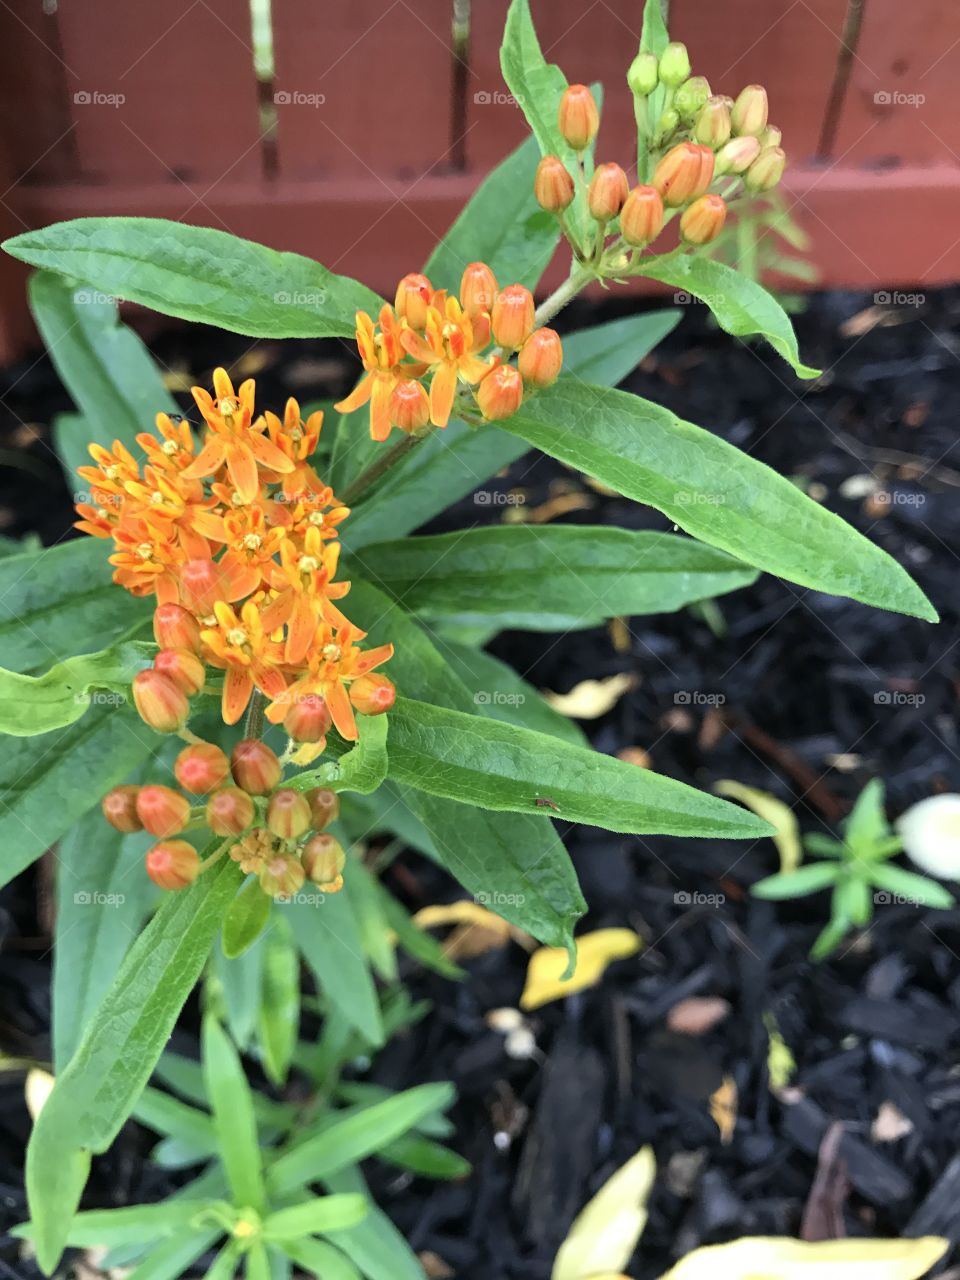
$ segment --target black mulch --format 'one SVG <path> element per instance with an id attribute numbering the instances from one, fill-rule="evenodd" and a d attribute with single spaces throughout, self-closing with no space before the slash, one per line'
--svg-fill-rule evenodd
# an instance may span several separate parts
<path id="1" fill-rule="evenodd" d="M 583 929 L 615 925 L 636 928 L 647 942 L 639 957 L 615 964 L 600 987 L 533 1012 L 534 1056 L 514 1059 L 485 1020 L 489 1010 L 518 1004 L 527 956 L 515 943 L 469 962 L 469 980 L 457 986 L 412 970 L 411 989 L 435 1003 L 416 1031 L 391 1043 L 374 1064 L 372 1078 L 396 1087 L 449 1077 L 459 1089 L 457 1147 L 474 1162 L 475 1175 L 463 1185 L 430 1184 L 371 1163 L 372 1184 L 415 1248 L 442 1259 L 460 1280 L 544 1280 L 573 1215 L 616 1168 L 644 1143 L 653 1143 L 661 1172 L 634 1272 L 650 1280 L 695 1246 L 751 1233 L 946 1234 L 960 1243 L 960 914 L 881 904 L 873 927 L 819 967 L 806 958 L 827 911 L 824 896 L 778 905 L 751 901 L 747 888 L 776 865 L 773 845 L 634 838 L 574 827 L 567 836 L 591 910 Z M 797 805 L 805 830 L 832 830 L 869 777 L 886 779 L 892 815 L 935 790 L 960 790 L 956 568 L 959 546 L 960 290 L 870 313 L 873 298 L 843 294 L 818 295 L 798 321 L 805 357 L 828 371 L 815 386 L 799 384 L 777 357 L 718 335 L 698 306 L 627 384 L 735 443 L 805 486 L 908 566 L 944 616 L 938 628 L 766 579 L 718 602 L 719 622 L 695 611 L 631 620 L 625 642 L 603 627 L 561 638 L 506 633 L 492 647 L 537 686 L 564 692 L 583 679 L 633 671 L 639 682 L 609 713 L 585 726 L 599 751 L 643 748 L 656 769 L 704 788 L 723 777 L 762 787 Z M 45 358 L 1 373 L 0 532 L 56 540 L 70 523 L 66 488 L 47 445 L 49 418 L 67 404 Z M 0 928 L 5 939 L 0 1035 L 7 1054 L 44 1056 L 48 1048 L 49 914 L 41 884 L 25 876 L 3 895 Z M 349 381 L 350 365 L 340 344 L 264 343 L 267 365 L 257 374 L 266 400 L 340 393 Z M 145 1135 L 130 1124 L 113 1155 L 97 1163 L 91 1194 L 99 1204 L 163 1195 L 166 1176 L 144 1163 Z M 0 1073 L 0 1190 L 8 1223 L 22 1213 L 21 1160 L 26 1131 L 21 1075 Z M 165 365 L 198 375 L 249 350 L 242 338 L 194 331 L 161 334 L 153 346 Z M 549 459 L 518 464 L 495 482 L 504 491 L 521 488 L 528 510 L 582 484 Z M 455 885 L 422 859 L 408 855 L 389 878 L 411 907 L 456 897 Z M 663 529 L 660 515 L 584 488 L 593 505 L 565 519 Z M 721 997 L 728 1015 L 702 1035 L 681 1034 L 666 1024 L 671 1009 L 690 997 Z M 767 1015 L 771 1015 L 797 1062 L 786 1092 L 769 1091 Z M 737 1126 L 726 1144 L 710 1114 L 709 1098 L 727 1076 L 737 1085 Z M 504 508 L 467 499 L 430 527 L 439 530 L 499 517 Z M 908 1132 L 892 1141 L 874 1141 L 870 1129 L 884 1103 L 894 1105 Z M 9 1238 L 0 1248 L 0 1276 L 33 1276 Z M 569 325 L 593 322 L 600 313 L 584 304 L 564 318 Z M 859 478 L 877 477 L 879 496 Z"/>

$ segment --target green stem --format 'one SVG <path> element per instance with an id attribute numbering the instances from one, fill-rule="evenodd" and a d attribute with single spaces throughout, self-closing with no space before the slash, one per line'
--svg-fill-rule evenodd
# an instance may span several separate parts
<path id="1" fill-rule="evenodd" d="M 581 267 L 574 270 L 571 274 L 541 305 L 535 313 L 535 326 L 540 327 L 547 323 L 583 289 L 597 275 L 593 268 Z"/>
<path id="2" fill-rule="evenodd" d="M 244 729 L 244 738 L 249 739 L 261 739 L 264 729 L 264 713 L 266 701 L 265 696 L 256 688 L 252 695 L 248 709 Z"/>
<path id="3" fill-rule="evenodd" d="M 348 487 L 341 497 L 345 505 L 351 506 L 373 486 L 385 472 L 401 460 L 423 439 L 431 433 L 427 432 L 423 435 L 406 435 L 391 447 L 381 451 L 374 462 L 362 472 Z"/>

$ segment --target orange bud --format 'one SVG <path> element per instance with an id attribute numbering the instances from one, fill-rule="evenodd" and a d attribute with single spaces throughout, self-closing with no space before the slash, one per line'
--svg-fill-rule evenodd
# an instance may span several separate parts
<path id="1" fill-rule="evenodd" d="M 277 855 L 269 859 L 260 871 L 258 877 L 262 891 L 273 897 L 291 897 L 302 888 L 305 878 L 304 869 L 295 857 L 287 855 Z"/>
<path id="2" fill-rule="evenodd" d="M 766 128 L 768 116 L 768 106 L 767 93 L 763 86 L 754 84 L 744 88 L 738 96 L 732 109 L 731 115 L 734 134 L 759 137 Z"/>
<path id="3" fill-rule="evenodd" d="M 782 137 L 782 131 L 777 127 L 769 124 L 759 139 L 762 147 L 777 147 L 781 145 Z"/>
<path id="4" fill-rule="evenodd" d="M 521 406 L 523 395 L 523 381 L 518 371 L 509 365 L 499 365 L 492 369 L 481 381 L 476 391 L 477 402 L 484 418 L 488 420 L 501 420 L 510 417 Z"/>
<path id="5" fill-rule="evenodd" d="M 188 793 L 204 795 L 208 794 L 222 785 L 230 777 L 230 765 L 225 753 L 215 744 L 201 742 L 189 745 L 182 750 L 177 757 L 174 766 L 174 772 L 179 785 Z"/>
<path id="6" fill-rule="evenodd" d="M 534 187 L 535 198 L 542 208 L 551 212 L 557 212 L 566 209 L 573 201 L 575 192 L 573 179 L 561 160 L 554 155 L 547 155 L 540 160 L 535 174 Z"/>
<path id="7" fill-rule="evenodd" d="M 193 651 L 186 649 L 160 649 L 154 660 L 154 668 L 166 676 L 189 697 L 200 692 L 205 682 L 205 668 L 203 662 Z"/>
<path id="8" fill-rule="evenodd" d="M 154 669 L 148 669 L 137 673 L 132 682 L 132 692 L 136 708 L 140 716 L 151 728 L 161 733 L 175 733 L 185 724 L 189 716 L 189 703 L 184 693 L 169 677 Z"/>
<path id="9" fill-rule="evenodd" d="M 273 791 L 279 782 L 282 774 L 282 767 L 276 754 L 264 743 L 257 739 L 245 739 L 236 744 L 231 755 L 231 770 L 234 782 L 250 795 L 266 795 Z"/>
<path id="10" fill-rule="evenodd" d="M 782 148 L 776 146 L 764 148 L 743 176 L 744 185 L 751 191 L 757 193 L 771 190 L 780 182 L 786 165 L 786 155 Z"/>
<path id="11" fill-rule="evenodd" d="M 227 786 L 214 792 L 208 800 L 206 808 L 206 823 L 215 834 L 223 836 L 239 835 L 251 825 L 255 816 L 255 806 L 249 795 L 238 787 Z"/>
<path id="12" fill-rule="evenodd" d="M 750 166 L 760 153 L 761 148 L 759 140 L 754 137 L 740 137 L 731 139 L 717 152 L 715 166 L 717 175 L 731 174 L 741 174 Z"/>
<path id="13" fill-rule="evenodd" d="M 518 367 L 523 380 L 539 388 L 544 388 L 553 384 L 559 376 L 563 360 L 562 344 L 559 335 L 551 328 L 541 328 L 533 333 L 524 345 L 518 356 Z"/>
<path id="14" fill-rule="evenodd" d="M 137 815 L 144 829 L 153 835 L 164 838 L 176 835 L 184 829 L 190 819 L 190 804 L 186 797 L 168 787 L 157 784 L 150 784 L 140 788 L 136 800 Z"/>
<path id="15" fill-rule="evenodd" d="M 464 312 L 472 318 L 484 311 L 488 312 L 492 309 L 498 286 L 495 276 L 489 266 L 482 262 L 475 262 L 468 265 L 463 273 L 460 286 L 460 299 Z"/>
<path id="16" fill-rule="evenodd" d="M 492 329 L 494 340 L 500 345 L 508 349 L 515 350 L 520 348 L 534 329 L 535 306 L 533 295 L 524 285 L 513 284 L 498 293 L 494 301 L 491 316 Z"/>
<path id="17" fill-rule="evenodd" d="M 305 792 L 305 797 L 310 807 L 311 813 L 311 827 L 319 832 L 338 817 L 340 809 L 339 798 L 335 792 L 326 788 L 315 788 Z"/>
<path id="18" fill-rule="evenodd" d="M 101 804 L 103 814 L 109 824 L 119 831 L 126 833 L 136 832 L 142 829 L 142 824 L 136 810 L 136 803 L 139 787 L 127 784 L 114 788 L 103 797 Z"/>
<path id="19" fill-rule="evenodd" d="M 359 677 L 350 684 L 349 693 L 351 703 L 361 714 L 372 715 L 380 714 L 389 710 L 395 702 L 396 692 L 393 682 L 386 676 L 376 673 L 371 673 Z"/>
<path id="20" fill-rule="evenodd" d="M 694 127 L 694 136 L 699 143 L 715 148 L 720 147 L 729 140 L 732 131 L 731 110 L 725 97 L 718 96 L 709 97 L 698 115 Z"/>
<path id="21" fill-rule="evenodd" d="M 212 615 L 214 603 L 223 597 L 220 572 L 215 562 L 211 559 L 193 559 L 185 562 L 180 571 L 180 585 L 182 598 L 189 609 L 197 615 L 204 616 Z"/>
<path id="22" fill-rule="evenodd" d="M 642 185 L 634 188 L 630 193 L 620 215 L 621 234 L 627 243 L 635 247 L 645 247 L 656 239 L 663 227 L 664 215 L 663 201 L 659 192 L 654 186 Z"/>
<path id="23" fill-rule="evenodd" d="M 200 628 L 192 614 L 177 603 L 167 603 L 157 607 L 153 619 L 153 632 L 157 643 L 161 649 L 188 649 L 199 654 L 201 649 Z"/>
<path id="24" fill-rule="evenodd" d="M 680 220 L 680 232 L 683 239 L 690 244 L 699 245 L 705 244 L 715 239 L 723 228 L 728 208 L 723 198 L 715 194 L 702 195 L 682 213 Z"/>
<path id="25" fill-rule="evenodd" d="M 617 163 L 603 163 L 596 168 L 588 189 L 588 205 L 590 213 L 597 221 L 606 222 L 615 217 L 620 211 L 628 196 L 629 188 L 627 176 L 623 169 Z"/>
<path id="26" fill-rule="evenodd" d="M 320 694 L 310 693 L 297 698 L 284 718 L 283 725 L 289 737 L 295 741 L 315 743 L 323 740 L 330 727 L 332 720 L 325 700 Z"/>
<path id="27" fill-rule="evenodd" d="M 181 840 L 167 840 L 156 845 L 147 853 L 145 861 L 147 873 L 151 880 L 161 888 L 170 891 L 176 891 L 186 888 L 196 879 L 200 869 L 200 860 L 196 851 L 188 842 Z"/>
<path id="28" fill-rule="evenodd" d="M 705 193 L 713 178 L 715 163 L 714 153 L 709 147 L 689 142 L 683 142 L 671 148 L 661 159 L 657 165 L 653 177 L 653 184 L 660 193 L 665 204 L 671 207 L 678 207 Z"/>
<path id="29" fill-rule="evenodd" d="M 307 877 L 316 884 L 327 889 L 340 877 L 346 862 L 346 855 L 341 843 L 330 834 L 319 834 L 312 837 L 304 846 L 301 856 L 301 862 Z"/>
<path id="30" fill-rule="evenodd" d="M 428 396 L 422 384 L 412 379 L 405 379 L 398 382 L 391 395 L 389 406 L 389 415 L 391 423 L 407 433 L 415 432 L 426 426 L 430 418 L 430 405 Z"/>
<path id="31" fill-rule="evenodd" d="M 428 307 L 433 291 L 431 283 L 424 274 L 412 273 L 403 277 L 398 284 L 395 299 L 395 310 L 398 316 L 405 319 L 412 328 L 421 330 L 425 327 Z"/>
<path id="32" fill-rule="evenodd" d="M 563 92 L 558 111 L 558 128 L 565 142 L 576 151 L 582 151 L 591 143 L 599 128 L 599 112 L 592 94 L 587 86 L 580 84 L 570 86 Z"/>
<path id="33" fill-rule="evenodd" d="M 310 829 L 311 821 L 310 805 L 301 793 L 289 788 L 277 790 L 272 796 L 267 807 L 266 824 L 272 834 L 283 840 L 296 839 Z"/>

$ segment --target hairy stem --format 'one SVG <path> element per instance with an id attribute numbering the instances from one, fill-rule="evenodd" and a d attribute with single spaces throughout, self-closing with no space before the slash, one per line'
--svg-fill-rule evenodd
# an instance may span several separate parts
<path id="1" fill-rule="evenodd" d="M 266 699 L 259 689 L 254 689 L 248 709 L 244 729 L 244 738 L 249 739 L 261 739 L 264 729 L 264 714 Z"/>

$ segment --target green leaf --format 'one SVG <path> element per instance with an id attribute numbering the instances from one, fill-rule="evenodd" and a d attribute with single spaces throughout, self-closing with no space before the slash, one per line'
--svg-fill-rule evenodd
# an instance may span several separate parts
<path id="1" fill-rule="evenodd" d="M 734 805 L 670 779 L 603 754 L 569 744 L 523 728 L 399 697 L 391 713 L 391 777 L 402 783 L 444 797 L 492 809 L 550 816 L 621 832 L 731 838 L 766 836 L 773 830 L 765 821 Z M 538 806 L 537 799 L 548 798 L 553 805 Z"/>
<path id="2" fill-rule="evenodd" d="M 234 960 L 247 951 L 263 932 L 271 912 L 271 899 L 261 888 L 258 880 L 254 878 L 244 885 L 230 904 L 223 919 L 221 943 L 224 956 L 229 960 Z"/>
<path id="3" fill-rule="evenodd" d="M 656 53 L 659 57 L 669 42 L 669 36 L 663 13 L 663 0 L 645 0 L 640 46 L 641 51 Z"/>
<path id="4" fill-rule="evenodd" d="M 381 300 L 359 282 L 334 274 L 312 260 L 293 253 L 283 253 L 215 229 L 161 219 L 137 217 L 91 217 L 66 221 L 14 237 L 2 245 L 13 257 L 69 277 L 109 295 L 133 301 L 166 315 L 214 325 L 229 331 L 256 337 L 348 337 L 354 334 L 356 310 L 378 311 Z"/>
<path id="5" fill-rule="evenodd" d="M 754 896 L 765 899 L 778 900 L 797 898 L 823 889 L 836 883 L 843 873 L 842 867 L 833 863 L 814 863 L 802 866 L 789 873 L 780 873 L 766 878 L 753 885 L 751 891 Z"/>
<path id="6" fill-rule="evenodd" d="M 560 99 L 567 86 L 567 79 L 559 66 L 545 62 L 530 13 L 529 0 L 512 0 L 506 20 L 500 54 L 502 74 L 524 115 L 539 145 L 541 153 L 555 155 L 562 159 L 571 173 L 577 170 L 577 155 L 561 136 L 557 121 Z"/>
<path id="7" fill-rule="evenodd" d="M 148 1085 L 142 1092 L 132 1108 L 131 1115 L 144 1125 L 158 1133 L 193 1148 L 198 1152 L 197 1159 L 203 1158 L 216 1151 L 216 1131 L 208 1113 L 169 1094 Z"/>
<path id="8" fill-rule="evenodd" d="M 553 254 L 560 236 L 556 219 L 540 207 L 533 194 L 534 178 L 541 154 L 535 138 L 529 138 L 487 175 L 431 255 L 423 270 L 436 288 L 446 288 L 452 296 L 458 296 L 461 277 L 467 265 L 475 261 L 487 262 L 500 284 L 520 283 L 534 290 Z"/>
<path id="9" fill-rule="evenodd" d="M 758 568 L 816 590 L 847 596 L 865 603 L 935 621 L 937 615 L 919 588 L 893 559 L 828 510 L 810 499 L 788 480 L 711 433 L 679 419 L 661 407 L 624 392 L 585 385 L 563 378 L 553 387 L 528 400 L 504 426 L 508 431 L 634 500 L 654 506 L 690 534 Z"/>
<path id="10" fill-rule="evenodd" d="M 285 1248 L 288 1255 L 305 1271 L 328 1280 L 361 1280 L 361 1274 L 346 1257 L 331 1245 L 325 1242 L 307 1238 L 296 1241 L 286 1241 Z"/>
<path id="11" fill-rule="evenodd" d="M 198 1258 L 204 1254 L 223 1233 L 220 1227 L 187 1233 L 184 1237 L 167 1241 L 151 1250 L 148 1258 L 127 1275 L 126 1280 L 174 1280 L 185 1273 Z"/>
<path id="12" fill-rule="evenodd" d="M 424 1177 L 447 1180 L 460 1179 L 469 1176 L 472 1166 L 463 1157 L 441 1144 L 416 1134 L 407 1134 L 386 1145 L 379 1153 L 382 1159 Z"/>
<path id="13" fill-rule="evenodd" d="M 621 317 L 563 336 L 564 369 L 566 373 L 593 384 L 604 386 L 616 386 L 677 326 L 681 318 L 680 309 L 672 308 Z"/>
<path id="14" fill-rule="evenodd" d="M 123 781 L 134 767 L 157 749 L 159 738 L 143 724 L 132 707 L 95 706 L 80 721 L 47 737 L 8 738 L 0 778 L 0 884 L 8 883 L 61 836 L 90 808 L 91 800 Z M 92 794 L 91 779 L 97 782 Z"/>
<path id="15" fill-rule="evenodd" d="M 360 1269 L 368 1280 L 425 1280 L 425 1274 L 417 1258 L 390 1219 L 371 1202 L 368 1214 L 362 1223 L 351 1229 L 334 1233 L 333 1241 Z M 358 1192 L 370 1196 L 365 1183 L 357 1168 L 350 1168 L 324 1179 L 328 1191 L 339 1193 Z"/>
<path id="16" fill-rule="evenodd" d="M 399 943 L 409 955 L 427 967 L 447 978 L 458 980 L 464 976 L 464 971 L 448 959 L 439 943 L 429 934 L 414 923 L 410 915 L 399 901 L 379 882 L 374 880 L 385 918 L 389 926 L 396 934 Z"/>
<path id="17" fill-rule="evenodd" d="M 34 1126 L 28 1148 L 26 1177 L 29 1202 L 37 1234 L 37 1253 L 41 1268 L 50 1273 L 60 1257 L 89 1169 L 91 1153 L 106 1151 L 126 1119 L 166 1044 L 180 1010 L 202 968 L 225 906 L 235 891 L 241 872 L 229 861 L 214 874 L 205 876 L 185 891 L 170 896 L 131 947 L 109 992 L 88 1024 L 80 1046 L 57 1082 Z"/>
<path id="18" fill-rule="evenodd" d="M 700 298 L 711 310 L 721 328 L 735 337 L 763 336 L 793 368 L 799 377 L 809 379 L 819 377 L 821 370 L 805 365 L 800 359 L 797 341 L 791 321 L 777 300 L 761 285 L 747 276 L 713 259 L 684 254 L 640 259 L 637 274 L 660 281 Z"/>
<path id="19" fill-rule="evenodd" d="M 852 923 L 859 926 L 867 925 L 872 917 L 873 906 L 869 883 L 858 875 L 838 880 L 834 893 L 838 911 Z"/>
<path id="20" fill-rule="evenodd" d="M 79 1248 L 114 1247 L 131 1244 L 144 1244 L 184 1231 L 197 1214 L 206 1209 L 211 1202 L 199 1199 L 169 1200 L 163 1202 L 139 1205 L 109 1210 L 95 1210 L 77 1214 L 70 1224 L 67 1242 L 70 1246 Z M 32 1222 L 13 1227 L 11 1234 L 20 1238 L 33 1239 L 34 1229 Z"/>
<path id="21" fill-rule="evenodd" d="M 24 675 L 0 668 L 0 732 L 21 737 L 40 735 L 71 724 L 82 717 L 93 702 L 110 707 L 125 704 L 133 676 L 151 663 L 156 650 L 156 645 L 129 641 L 94 653 L 75 656 L 53 666 L 41 676 Z"/>
<path id="22" fill-rule="evenodd" d="M 328 1177 L 367 1157 L 417 1125 L 420 1120 L 434 1111 L 446 1109 L 454 1100 L 453 1088 L 448 1084 L 426 1084 L 405 1091 L 340 1119 L 334 1116 L 319 1133 L 308 1137 L 273 1161 L 267 1172 L 267 1186 L 273 1196 L 288 1193 L 302 1186 Z"/>
<path id="23" fill-rule="evenodd" d="M 140 626 L 149 634 L 149 605 L 113 585 L 107 559 L 110 549 L 101 541 L 87 536 L 53 547 L 0 558 L 0 647 L 6 668 L 22 672 L 43 668 L 79 653 L 88 653 Z"/>
<path id="24" fill-rule="evenodd" d="M 433 619 L 447 618 L 469 625 L 495 620 L 501 628 L 562 632 L 596 625 L 611 617 L 671 612 L 698 600 L 712 598 L 756 581 L 756 570 L 713 548 L 673 534 L 595 526 L 521 525 L 487 527 L 376 544 L 345 564 L 347 578 L 364 573 L 409 611 Z"/>
<path id="25" fill-rule="evenodd" d="M 285 908 L 297 942 L 317 982 L 329 1000 L 361 1035 L 373 1045 L 380 1045 L 385 1040 L 379 1002 L 363 949 L 359 928 L 351 901 L 345 893 L 325 894 L 318 891 L 300 894 Z"/>
<path id="26" fill-rule="evenodd" d="M 285 1083 L 296 1046 L 300 1019 L 300 977 L 299 958 L 287 920 L 279 919 L 265 939 L 260 1007 L 258 1021 L 258 1035 L 263 1054 L 263 1065 L 268 1078 L 277 1086 Z"/>
<path id="27" fill-rule="evenodd" d="M 366 868 L 360 856 L 352 856 L 344 875 L 344 889 L 350 901 L 357 924 L 363 952 L 369 959 L 381 979 L 386 983 L 395 983 L 398 978 L 398 971 L 395 946 L 375 875 Z"/>
<path id="28" fill-rule="evenodd" d="M 53 1051 L 55 1072 L 62 1072 L 80 1040 L 81 1032 L 113 980 L 125 954 L 142 926 L 152 888 L 143 867 L 143 857 L 153 839 L 144 832 L 126 836 L 107 825 L 98 807 L 82 817 L 60 843 L 57 856 L 57 903 L 53 982 Z"/>
<path id="29" fill-rule="evenodd" d="M 367 794 L 374 792 L 385 779 L 388 765 L 387 749 L 388 721 L 386 715 L 370 716 L 357 714 L 356 718 L 359 736 L 357 744 L 345 752 L 339 759 L 337 771 L 322 783 L 338 792 L 346 791 Z M 302 774 L 291 779 L 291 783 L 299 789 L 316 785 L 309 774 Z"/>
<path id="30" fill-rule="evenodd" d="M 242 954 L 230 960 L 223 955 L 223 947 L 214 947 L 211 953 L 211 970 L 207 977 L 207 984 L 213 984 L 222 1001 L 222 1012 L 231 1035 L 241 1051 L 246 1050 L 253 1036 L 259 1015 L 264 954 L 263 937 L 262 933 Z"/>
<path id="31" fill-rule="evenodd" d="M 861 791 L 851 812 L 842 825 L 845 842 L 854 856 L 862 859 L 870 857 L 876 847 L 890 837 L 891 831 L 884 807 L 885 786 L 882 779 L 874 778 L 869 781 Z"/>
<path id="32" fill-rule="evenodd" d="M 207 1095 L 211 1102 L 219 1156 L 222 1163 L 234 1204 L 240 1207 L 262 1211 L 265 1203 L 265 1192 L 259 1142 L 251 1094 L 240 1058 L 225 1032 L 213 1016 L 206 1014 L 202 1028 L 202 1062 Z"/>
<path id="33" fill-rule="evenodd" d="M 267 1217 L 263 1225 L 264 1239 L 279 1241 L 297 1240 L 301 1237 L 326 1233 L 333 1230 L 349 1228 L 360 1222 L 366 1216 L 367 1203 L 363 1195 L 352 1194 L 317 1197 L 303 1204 L 276 1211 Z"/>
<path id="34" fill-rule="evenodd" d="M 870 868 L 869 877 L 873 884 L 881 889 L 922 906 L 947 909 L 955 904 L 955 897 L 943 886 L 928 878 L 890 864 L 883 864 Z"/>

